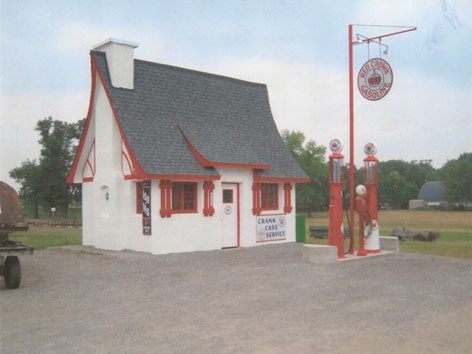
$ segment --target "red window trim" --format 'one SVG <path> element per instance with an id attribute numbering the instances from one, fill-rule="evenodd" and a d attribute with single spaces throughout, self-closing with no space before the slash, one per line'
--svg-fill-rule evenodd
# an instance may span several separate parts
<path id="1" fill-rule="evenodd" d="M 136 214 L 141 214 L 143 213 L 142 208 L 142 182 L 136 182 Z"/>
<path id="2" fill-rule="evenodd" d="M 174 186 L 181 185 L 182 187 L 180 202 L 181 209 L 174 209 L 173 206 L 173 200 L 174 196 L 172 194 L 171 197 L 171 202 L 172 202 L 170 210 L 171 214 L 193 213 L 197 213 L 198 211 L 198 183 L 196 182 L 172 182 L 171 185 L 171 190 L 172 192 Z M 185 209 L 185 185 L 191 185 L 194 187 L 193 190 L 193 202 L 194 208 L 192 209 Z"/>
<path id="3" fill-rule="evenodd" d="M 278 184 L 274 183 L 261 183 L 261 210 L 278 210 L 279 206 L 278 199 Z M 271 189 L 267 188 L 271 186 L 275 186 L 275 206 L 267 206 L 269 204 L 270 198 L 270 190 Z M 263 201 L 265 205 L 266 204 L 266 207 L 263 207 Z M 265 192 L 264 194 L 264 190 L 265 188 Z"/>

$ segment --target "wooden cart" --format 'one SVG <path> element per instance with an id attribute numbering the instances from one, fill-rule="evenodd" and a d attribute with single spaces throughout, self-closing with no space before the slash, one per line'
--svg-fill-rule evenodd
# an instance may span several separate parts
<path id="1" fill-rule="evenodd" d="M 14 189 L 4 182 L 0 181 L 0 275 L 4 277 L 6 287 L 14 289 L 19 287 L 21 279 L 21 267 L 18 255 L 28 252 L 32 255 L 34 248 L 23 244 L 20 242 L 9 239 L 9 234 L 13 232 L 23 231 L 27 231 L 28 227 L 24 225 L 24 217 L 20 200 L 18 195 Z"/>

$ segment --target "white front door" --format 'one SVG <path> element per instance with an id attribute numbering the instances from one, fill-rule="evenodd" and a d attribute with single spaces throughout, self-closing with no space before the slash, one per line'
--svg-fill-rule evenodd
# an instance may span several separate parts
<path id="1" fill-rule="evenodd" d="M 222 248 L 235 247 L 239 247 L 239 187 L 237 183 L 222 183 L 222 196 L 221 194 L 222 201 Z"/>

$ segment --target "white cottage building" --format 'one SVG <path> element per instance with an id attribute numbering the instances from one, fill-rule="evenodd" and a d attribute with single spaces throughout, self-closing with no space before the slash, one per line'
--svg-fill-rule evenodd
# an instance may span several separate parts
<path id="1" fill-rule="evenodd" d="M 309 182 L 308 178 L 296 162 L 281 138 L 274 122 L 265 85 L 197 71 L 134 59 L 133 51 L 137 44 L 109 38 L 91 51 L 92 88 L 86 126 L 72 167 L 67 178 L 68 183 L 82 183 L 83 207 L 83 244 L 105 249 L 116 250 L 129 249 L 157 254 L 252 246 L 266 242 L 295 242 L 295 183 Z"/>

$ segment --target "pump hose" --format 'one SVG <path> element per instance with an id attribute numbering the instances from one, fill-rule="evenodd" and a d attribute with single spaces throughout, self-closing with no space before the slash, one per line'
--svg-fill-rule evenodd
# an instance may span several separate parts
<path id="1" fill-rule="evenodd" d="M 350 242 L 354 239 L 350 237 L 349 238 L 349 244 L 348 248 L 344 250 L 344 254 L 349 254 L 353 248 L 354 246 L 354 242 Z M 345 209 L 345 211 L 347 222 L 348 227 L 349 231 L 349 235 L 351 235 L 350 221 L 349 217 L 349 213 L 347 209 Z"/>
<path id="2" fill-rule="evenodd" d="M 363 212 L 362 216 L 362 220 L 364 220 L 364 215 L 367 215 L 369 220 L 367 224 L 366 222 L 366 227 L 368 227 L 368 233 L 366 236 L 364 231 L 364 240 L 365 240 L 369 239 L 372 234 L 372 219 L 369 211 L 367 210 Z"/>
<path id="3" fill-rule="evenodd" d="M 346 216 L 347 224 L 349 232 L 349 235 L 351 235 L 351 231 L 352 233 L 350 222 L 348 209 L 347 204 L 348 204 L 346 198 L 346 193 L 343 192 L 343 206 L 346 206 L 344 209 Z M 354 248 L 354 246 L 353 237 L 349 237 L 349 243 L 348 248 L 344 250 L 344 254 L 349 254 Z"/>

